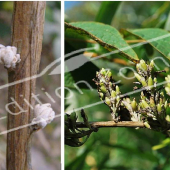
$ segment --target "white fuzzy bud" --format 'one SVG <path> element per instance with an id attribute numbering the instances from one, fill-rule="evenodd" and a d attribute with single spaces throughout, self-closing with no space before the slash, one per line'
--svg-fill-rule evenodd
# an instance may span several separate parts
<path id="1" fill-rule="evenodd" d="M 32 121 L 32 123 L 36 123 L 37 129 L 41 129 L 45 127 L 47 124 L 51 123 L 51 122 L 55 117 L 55 113 L 51 107 L 51 104 L 47 103 L 48 104 L 41 104 L 43 105 L 37 104 L 34 109 L 34 114 L 35 118 Z"/>
<path id="2" fill-rule="evenodd" d="M 13 69 L 17 66 L 15 65 L 21 61 L 20 56 L 20 54 L 17 54 L 17 48 L 13 46 L 6 46 L 6 47 L 1 44 L 0 45 L 0 62 L 2 65 L 3 63 L 6 68 L 11 68 Z"/>

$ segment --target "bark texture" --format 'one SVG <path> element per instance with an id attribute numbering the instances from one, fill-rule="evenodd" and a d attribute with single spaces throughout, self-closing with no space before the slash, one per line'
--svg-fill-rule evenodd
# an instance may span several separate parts
<path id="1" fill-rule="evenodd" d="M 12 45 L 17 47 L 19 52 L 21 56 L 21 61 L 18 65 L 15 71 L 9 71 L 8 74 L 9 83 L 16 81 L 21 80 L 27 77 L 30 77 L 37 74 L 39 67 L 42 46 L 43 32 L 44 22 L 45 6 L 45 2 L 37 1 L 39 2 L 31 1 L 15 1 L 14 4 L 13 20 L 12 29 Z M 30 95 L 35 92 L 36 79 L 32 79 L 9 87 L 8 92 L 8 102 L 10 103 L 12 102 L 11 97 L 17 102 L 19 106 L 23 108 L 26 112 L 18 113 L 21 111 L 18 106 L 11 104 L 9 107 L 10 111 L 14 113 L 14 115 L 8 113 L 8 123 L 7 127 L 9 131 L 7 137 L 7 170 L 31 170 L 30 155 L 30 150 L 31 130 L 30 126 L 21 127 L 30 123 L 33 117 L 33 113 L 31 109 L 28 104 L 24 101 L 24 97 L 32 106 L 34 106 L 34 102 Z M 14 131 L 14 128 L 19 128 L 15 130 Z"/>

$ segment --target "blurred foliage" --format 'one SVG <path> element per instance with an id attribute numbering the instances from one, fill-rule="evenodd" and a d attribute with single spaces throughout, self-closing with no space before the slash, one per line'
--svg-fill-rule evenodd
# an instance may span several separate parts
<path id="1" fill-rule="evenodd" d="M 115 170 L 169 170 L 170 168 L 170 145 L 169 140 L 163 135 L 159 133 L 144 129 L 137 130 L 125 128 L 103 128 L 96 133 L 92 134 L 89 140 L 82 146 L 78 148 L 73 148 L 65 145 L 65 167 L 69 170 L 106 170 L 110 169 Z M 132 2 L 121 2 L 112 14 L 115 14 L 110 19 L 108 23 L 118 29 L 125 28 L 123 29 L 152 28 L 161 28 L 170 31 L 169 21 L 170 2 L 150 2 L 140 1 Z M 118 54 L 110 54 L 106 57 L 103 57 L 109 52 L 100 45 L 88 40 L 84 44 L 80 42 L 78 43 L 73 39 L 66 41 L 65 52 L 68 57 L 68 53 L 72 52 L 71 58 L 75 50 L 80 50 L 83 48 L 92 48 L 79 53 L 81 56 L 81 60 L 87 60 L 99 68 L 110 68 L 116 82 L 120 80 L 121 84 L 120 90 L 124 93 L 132 90 L 133 76 L 132 70 L 124 68 L 128 66 L 132 69 L 134 68 L 134 64 L 130 61 L 122 57 Z M 71 87 L 75 90 L 69 91 L 67 90 L 65 103 L 66 113 L 71 111 L 74 107 L 79 109 L 84 108 L 87 115 L 88 115 L 89 121 L 104 121 L 111 120 L 111 116 L 107 107 L 103 104 L 99 104 L 99 98 L 96 90 L 88 87 L 85 88 L 78 85 L 79 89 Z M 68 22 L 83 21 L 95 21 L 96 17 L 101 15 L 97 13 L 103 8 L 104 2 L 82 2 L 76 6 L 65 11 L 66 16 L 65 20 Z M 166 61 L 169 65 L 169 60 L 163 57 L 156 49 L 152 48 L 148 43 L 144 45 L 135 47 L 133 49 L 140 59 L 149 60 L 153 59 L 158 56 L 161 57 L 155 61 L 158 70 L 165 69 L 169 75 L 169 66 L 163 61 Z M 86 70 L 92 70 L 92 64 L 91 67 L 86 66 L 83 72 L 78 71 L 78 67 L 75 71 L 81 78 L 82 81 L 85 75 L 87 78 Z M 131 35 L 127 35 L 126 40 L 136 39 Z M 104 56 L 98 60 L 93 59 L 97 56 Z M 136 97 L 137 100 L 140 94 L 135 94 L 131 97 Z M 106 15 L 101 17 L 101 21 L 108 17 Z M 67 86 L 71 81 L 67 80 L 64 85 Z M 125 79 L 122 75 L 129 77 L 129 80 Z M 160 76 L 158 82 L 163 81 L 163 80 Z M 96 73 L 91 72 L 90 76 Z M 77 61 L 73 60 L 75 64 L 75 66 Z M 68 74 L 69 69 L 67 71 Z"/>
<path id="2" fill-rule="evenodd" d="M 97 22 L 101 22 L 107 24 L 111 24 L 112 19 L 116 12 L 118 7 L 121 2 L 122 1 L 117 1 L 113 2 L 109 1 L 103 1 L 101 5 L 95 20 Z"/>

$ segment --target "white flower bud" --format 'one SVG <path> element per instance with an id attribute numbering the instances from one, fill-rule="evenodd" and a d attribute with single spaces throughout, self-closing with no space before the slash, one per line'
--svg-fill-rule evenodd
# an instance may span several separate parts
<path id="1" fill-rule="evenodd" d="M 36 123 L 36 124 L 38 128 L 39 129 L 44 128 L 47 124 L 51 123 L 51 122 L 55 117 L 55 113 L 51 107 L 51 104 L 47 103 L 48 104 L 41 104 L 43 105 L 38 104 L 35 106 L 34 113 L 35 117 L 32 121 L 32 123 Z"/>
<path id="2" fill-rule="evenodd" d="M 1 44 L 0 45 L 0 49 L 6 47 Z"/>
<path id="3" fill-rule="evenodd" d="M 17 66 L 15 65 L 21 61 L 20 56 L 20 54 L 17 54 L 17 48 L 13 46 L 8 46 L 6 47 L 0 44 L 0 62 L 2 65 L 3 63 L 6 68 L 11 68 L 13 69 Z"/>

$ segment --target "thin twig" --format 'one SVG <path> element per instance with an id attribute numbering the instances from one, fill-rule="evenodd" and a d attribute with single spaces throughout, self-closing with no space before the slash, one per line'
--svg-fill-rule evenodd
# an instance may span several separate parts
<path id="1" fill-rule="evenodd" d="M 127 127 L 136 128 L 138 127 L 143 128 L 145 127 L 143 123 L 141 122 L 137 122 L 127 121 L 117 122 L 117 123 L 114 121 L 107 121 L 103 122 L 89 122 L 91 126 L 92 127 L 97 128 L 112 127 Z M 87 126 L 82 122 L 77 122 L 76 125 L 77 128 L 87 128 Z"/>

